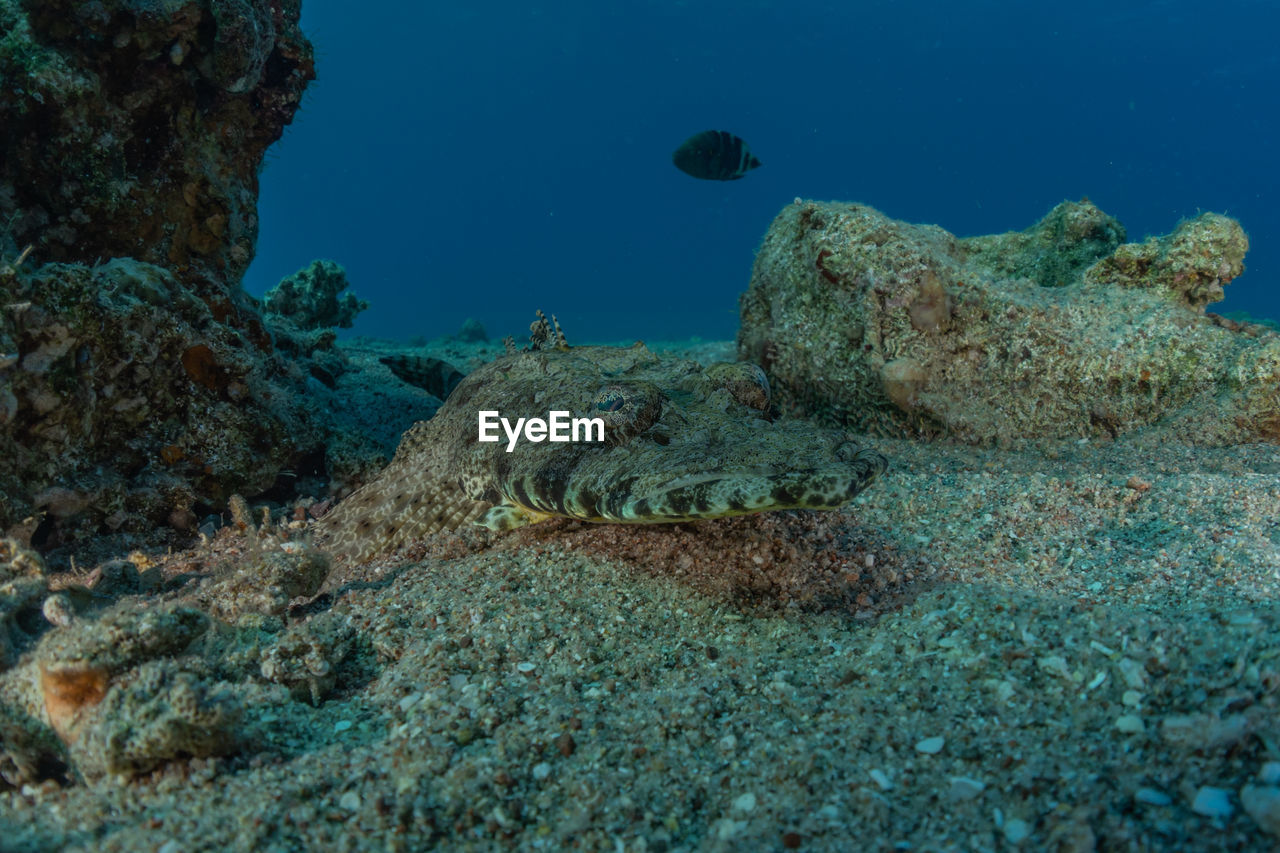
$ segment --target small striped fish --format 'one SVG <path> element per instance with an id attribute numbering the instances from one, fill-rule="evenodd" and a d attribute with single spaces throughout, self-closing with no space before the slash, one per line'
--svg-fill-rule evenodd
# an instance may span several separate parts
<path id="1" fill-rule="evenodd" d="M 675 166 L 690 176 L 701 179 L 726 181 L 740 179 L 748 171 L 761 165 L 760 161 L 751 153 L 746 143 L 739 137 L 725 131 L 707 130 L 691 136 L 674 152 L 672 158 Z"/>

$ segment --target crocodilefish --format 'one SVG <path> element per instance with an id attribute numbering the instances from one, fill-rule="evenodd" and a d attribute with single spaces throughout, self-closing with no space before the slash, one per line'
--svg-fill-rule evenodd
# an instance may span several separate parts
<path id="1" fill-rule="evenodd" d="M 656 355 L 640 342 L 630 347 L 568 346 L 558 328 L 535 330 L 533 349 L 509 353 L 465 376 L 433 418 L 407 430 L 392 461 L 376 478 L 344 500 L 320 521 L 319 542 L 337 555 L 364 561 L 435 532 L 475 523 L 500 531 L 561 517 L 590 522 L 636 524 L 681 522 L 787 509 L 829 510 L 844 506 L 886 469 L 886 459 L 840 431 L 774 417 L 766 374 L 755 364 L 725 362 L 705 367 L 692 360 Z M 477 434 L 481 412 L 498 412 L 504 419 L 543 418 L 557 410 L 603 421 L 603 441 L 480 442 Z"/>

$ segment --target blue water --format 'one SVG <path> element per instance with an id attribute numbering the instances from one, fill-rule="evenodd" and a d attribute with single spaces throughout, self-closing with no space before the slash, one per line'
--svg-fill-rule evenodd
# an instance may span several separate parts
<path id="1" fill-rule="evenodd" d="M 1271 0 L 1030 3 L 1017 0 L 955 1 L 673 0 L 412 3 L 306 0 L 302 24 L 317 46 L 319 76 L 287 136 L 273 148 L 262 179 L 260 243 L 246 286 L 256 295 L 317 256 L 345 264 L 356 293 L 372 302 L 353 332 L 398 337 L 449 334 L 474 315 L 495 335 L 524 332 L 535 308 L 558 314 L 571 340 L 680 337 L 729 338 L 737 328 L 737 297 L 748 285 L 754 251 L 774 215 L 795 197 L 867 202 L 901 220 L 936 223 L 962 236 L 1026 228 L 1060 200 L 1087 197 L 1125 224 L 1131 239 L 1170 231 L 1179 219 L 1207 209 L 1237 216 L 1252 238 L 1247 271 L 1212 310 L 1280 317 L 1280 48 L 1280 5 Z M 736 182 L 700 182 L 674 169 L 669 154 L 690 134 L 713 127 L 742 135 L 765 165 Z"/>

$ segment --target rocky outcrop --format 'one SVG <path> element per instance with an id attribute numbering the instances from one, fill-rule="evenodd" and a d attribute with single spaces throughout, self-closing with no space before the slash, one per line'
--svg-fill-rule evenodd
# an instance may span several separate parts
<path id="1" fill-rule="evenodd" d="M 299 0 L 103 0 L 96 2 L 0 0 L 0 148 L 0 217 L 12 249 L 32 245 L 40 262 L 88 262 L 126 256 L 165 267 L 222 313 L 234 310 L 231 297 L 253 256 L 257 231 L 258 172 L 265 151 L 291 120 L 314 73 L 311 45 L 298 29 Z"/>
<path id="2" fill-rule="evenodd" d="M 1204 305 L 1222 298 L 1222 287 L 1241 273 L 1248 239 L 1234 219 L 1207 213 L 1180 224 L 1171 235 L 1125 244 L 1123 227 L 1088 202 L 1063 203 L 1027 232 L 959 239 L 939 227 L 898 222 L 865 205 L 796 201 L 775 218 L 757 258 L 750 287 L 741 300 L 740 356 L 764 366 L 784 407 L 881 434 L 941 436 L 982 443 L 1027 438 L 1115 435 L 1159 421 L 1189 440 L 1208 443 L 1280 439 L 1280 337 L 1265 328 L 1204 314 Z"/>
<path id="3" fill-rule="evenodd" d="M 239 285 L 256 243 L 258 175 L 264 152 L 291 120 L 313 71 L 311 46 L 298 28 L 298 0 L 104 0 L 97 2 L 0 0 L 0 528 L 45 553 L 111 533 L 122 547 L 159 546 L 194 533 L 203 518 L 223 510 L 232 492 L 279 499 L 324 492 L 325 480 L 373 466 L 383 454 L 336 414 L 351 410 L 332 398 L 347 363 L 330 328 L 298 328 L 282 316 L 266 315 Z M 347 313 L 332 319 L 348 322 L 361 303 L 318 290 Z M 65 552 L 50 564 L 65 565 Z"/>
<path id="4" fill-rule="evenodd" d="M 194 533 L 198 514 L 221 510 L 234 490 L 256 495 L 272 487 L 281 471 L 300 473 L 323 465 L 328 426 L 311 397 L 316 389 L 304 358 L 287 359 L 272 349 L 269 331 L 258 322 L 241 329 L 218 320 L 213 310 L 166 270 L 130 259 L 118 259 L 93 267 L 52 263 L 30 270 L 0 270 L 0 490 L 0 528 L 34 516 L 44 527 L 36 541 L 44 548 L 104 532 L 143 534 L 156 525 Z"/>

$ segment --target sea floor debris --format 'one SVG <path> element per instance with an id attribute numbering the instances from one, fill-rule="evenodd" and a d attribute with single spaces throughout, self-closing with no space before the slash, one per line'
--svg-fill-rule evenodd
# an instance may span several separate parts
<path id="1" fill-rule="evenodd" d="M 1280 439 L 1280 334 L 1261 325 L 1238 323 L 1203 311 L 1242 270 L 1248 241 L 1238 222 L 1210 212 L 1181 223 L 1169 235 L 1129 244 L 1119 223 L 1087 201 L 1062 203 L 1027 231 L 961 239 L 937 226 L 901 223 L 866 205 L 797 200 L 778 215 L 764 239 L 748 291 L 742 296 L 739 355 L 766 368 L 780 402 L 790 410 L 884 435 L 941 436 L 976 443 L 998 443 L 1050 437 L 1111 437 L 1159 422 L 1169 436 L 1204 445 Z"/>
<path id="2" fill-rule="evenodd" d="M 262 578 L 260 551 L 287 543 L 228 528 L 200 549 L 165 558 L 161 589 L 127 595 L 75 618 L 106 625 L 179 606 L 202 610 L 204 631 L 182 651 L 177 642 L 123 647 L 109 668 L 122 683 L 182 686 L 178 671 L 196 673 L 208 703 L 227 690 L 236 697 L 235 750 L 132 766 L 119 758 L 107 775 L 84 774 L 75 750 L 32 739 L 41 715 L 29 660 L 0 675 L 0 701 L 8 710 L 1 767 L 39 767 L 0 793 L 13 849 L 125 850 L 156 843 L 368 849 L 435 844 L 604 847 L 754 845 L 840 850 L 856 839 L 876 847 L 1127 845 L 1202 850 L 1266 846 L 1280 775 L 1273 749 L 1280 668 L 1280 552 L 1270 529 L 1280 510 L 1274 452 L 1264 445 L 1225 449 L 1170 443 L 1156 460 L 1137 442 L 1124 439 L 1009 451 L 884 439 L 876 447 L 903 462 L 846 514 L 779 514 L 639 530 L 564 522 L 496 537 L 487 532 L 442 534 L 364 566 L 339 565 L 315 598 L 297 597 L 288 608 L 236 612 L 208 598 L 226 572 Z M 66 647 L 85 627 L 46 628 L 40 648 Z M 163 721 L 122 689 L 111 707 Z M 810 596 L 815 583 L 840 595 Z"/>

